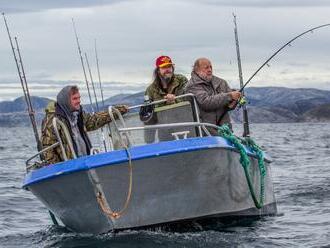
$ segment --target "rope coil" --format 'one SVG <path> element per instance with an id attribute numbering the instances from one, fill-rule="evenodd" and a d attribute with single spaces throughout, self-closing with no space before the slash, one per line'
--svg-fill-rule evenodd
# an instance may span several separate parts
<path id="1" fill-rule="evenodd" d="M 265 184 L 266 168 L 264 164 L 264 155 L 262 150 L 251 138 L 247 138 L 244 140 L 239 138 L 234 135 L 227 124 L 218 127 L 218 134 L 232 143 L 235 148 L 239 151 L 240 155 L 240 162 L 244 170 L 245 175 L 247 182 L 255 207 L 259 209 L 263 207 L 264 203 L 265 191 Z M 256 154 L 258 160 L 258 164 L 260 176 L 260 189 L 259 200 L 258 202 L 249 171 L 250 161 L 246 151 L 242 143 L 250 147 L 252 151 Z"/>
<path id="2" fill-rule="evenodd" d="M 116 211 L 112 210 L 107 201 L 105 197 L 100 191 L 96 193 L 96 198 L 99 205 L 104 214 L 105 214 L 111 219 L 116 219 L 120 218 L 127 209 L 131 198 L 132 191 L 133 177 L 132 173 L 133 175 L 132 169 L 133 171 L 132 164 L 132 160 L 131 155 L 127 147 L 125 147 L 126 152 L 128 157 L 129 167 L 129 186 L 127 195 L 125 203 L 123 207 L 120 211 Z"/>

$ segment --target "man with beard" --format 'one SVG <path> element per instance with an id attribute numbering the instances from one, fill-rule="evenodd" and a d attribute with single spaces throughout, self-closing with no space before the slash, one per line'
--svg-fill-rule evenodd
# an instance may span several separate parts
<path id="1" fill-rule="evenodd" d="M 43 148 L 49 147 L 58 141 L 56 137 L 52 123 L 54 117 L 58 118 L 64 125 L 64 127 L 58 125 L 58 131 L 60 135 L 66 155 L 68 159 L 73 159 L 73 155 L 65 135 L 66 130 L 70 135 L 74 151 L 77 157 L 88 155 L 90 155 L 90 151 L 92 147 L 90 140 L 87 134 L 87 131 L 92 131 L 100 128 L 111 121 L 108 111 L 99 112 L 92 114 L 84 112 L 80 103 L 80 94 L 77 86 L 66 86 L 57 94 L 57 102 L 49 103 L 46 109 L 46 115 L 42 123 L 42 137 L 41 139 Z M 48 150 L 44 153 L 45 161 L 49 164 L 54 164 L 65 160 L 60 146 L 57 146 L 52 149 Z M 125 105 L 119 105 L 115 107 L 123 114 L 128 111 L 128 107 Z"/>
<path id="2" fill-rule="evenodd" d="M 188 80 L 185 76 L 178 74 L 174 74 L 174 65 L 170 57 L 166 56 L 161 56 L 156 59 L 155 66 L 153 77 L 153 81 L 146 90 L 145 95 L 145 99 L 147 95 L 148 101 L 155 101 L 159 100 L 166 99 L 166 103 L 157 104 L 156 107 L 160 107 L 168 104 L 172 104 L 176 102 L 180 102 L 181 99 L 175 99 L 176 96 L 184 94 L 184 89 Z M 140 112 L 140 118 L 142 113 L 143 116 L 150 116 L 147 121 L 143 120 L 146 125 L 153 124 L 157 124 L 157 117 L 153 113 L 149 113 L 149 107 L 147 112 L 146 108 L 142 108 Z M 147 143 L 151 143 L 155 141 L 155 130 L 145 130 L 144 134 L 145 142 Z M 159 129 L 158 132 L 158 136 L 159 140 L 168 140 L 168 130 L 164 129 L 163 130 Z"/>
<path id="3" fill-rule="evenodd" d="M 191 78 L 188 83 L 186 87 L 186 93 L 190 93 L 194 94 L 198 103 L 200 112 L 200 118 L 202 122 L 209 123 L 217 125 L 227 124 L 231 127 L 230 115 L 226 111 L 234 105 L 237 100 L 241 97 L 241 93 L 239 91 L 235 91 L 230 88 L 225 80 L 222 79 L 213 75 L 212 66 L 211 62 L 206 58 L 200 58 L 195 61 L 191 75 Z M 208 128 L 208 129 L 212 135 L 217 135 L 217 131 L 213 128 Z"/>
<path id="4" fill-rule="evenodd" d="M 153 74 L 153 81 L 151 85 L 147 88 L 145 93 L 149 98 L 150 101 L 155 101 L 163 99 L 167 99 L 166 104 L 170 104 L 175 103 L 175 96 L 184 94 L 184 89 L 186 84 L 188 80 L 185 76 L 178 74 L 174 74 L 174 65 L 170 57 L 166 56 L 161 56 L 156 59 L 156 67 Z M 165 105 L 161 104 L 157 106 Z"/>

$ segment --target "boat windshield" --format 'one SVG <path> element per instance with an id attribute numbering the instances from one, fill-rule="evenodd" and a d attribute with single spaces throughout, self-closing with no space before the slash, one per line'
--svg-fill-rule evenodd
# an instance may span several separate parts
<path id="1" fill-rule="evenodd" d="M 125 147 L 154 143 L 179 139 L 183 139 L 193 137 L 202 136 L 202 127 L 201 127 L 198 115 L 198 108 L 194 96 L 191 94 L 176 96 L 176 102 L 172 104 L 167 104 L 166 100 L 162 100 L 153 102 L 146 102 L 142 104 L 130 107 L 130 113 L 123 116 L 111 106 L 109 108 L 109 112 L 112 117 L 112 122 L 110 123 L 111 135 L 112 149 L 119 149 Z M 118 114 L 120 118 L 113 118 Z"/>

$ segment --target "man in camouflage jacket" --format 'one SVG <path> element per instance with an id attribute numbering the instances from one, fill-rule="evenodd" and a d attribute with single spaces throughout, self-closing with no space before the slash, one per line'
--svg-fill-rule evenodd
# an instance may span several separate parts
<path id="1" fill-rule="evenodd" d="M 58 141 L 55 134 L 52 122 L 54 117 L 56 117 L 63 122 L 70 135 L 74 151 L 78 157 L 80 156 L 89 155 L 92 147 L 90 140 L 86 132 L 95 130 L 103 126 L 111 121 L 108 111 L 99 112 L 92 114 L 84 112 L 80 104 L 80 94 L 77 86 L 66 86 L 61 90 L 57 96 L 57 102 L 51 102 L 46 109 L 46 115 L 42 123 L 42 138 L 41 138 L 43 149 L 54 144 Z M 54 164 L 65 160 L 60 145 L 44 152 L 44 158 L 47 164 Z M 73 159 L 73 155 L 66 138 L 62 127 L 58 125 L 58 130 L 68 159 Z M 122 114 L 127 112 L 128 110 L 127 106 L 122 105 L 117 107 Z"/>
<path id="2" fill-rule="evenodd" d="M 174 65 L 170 57 L 166 56 L 161 56 L 156 59 L 156 67 L 154 71 L 154 79 L 151 85 L 147 88 L 145 93 L 149 98 L 150 101 L 155 101 L 164 99 L 168 100 L 164 104 L 160 104 L 157 106 L 161 106 L 167 104 L 175 103 L 175 98 L 176 96 L 184 94 L 184 89 L 187 82 L 188 81 L 186 77 L 180 74 L 174 74 Z"/>
<path id="3" fill-rule="evenodd" d="M 155 107 L 163 106 L 167 104 L 171 104 L 182 101 L 182 99 L 175 99 L 176 96 L 184 94 L 184 89 L 187 82 L 188 81 L 186 77 L 180 74 L 174 74 L 174 65 L 170 57 L 166 56 L 161 56 L 156 59 L 155 67 L 153 75 L 153 82 L 148 87 L 145 92 L 145 94 L 151 102 L 159 100 L 166 99 L 166 102 L 155 105 Z M 154 142 L 155 138 L 155 130 L 145 130 L 144 134 L 145 142 L 150 143 Z M 162 132 L 167 131 L 165 130 L 159 130 L 158 133 L 160 137 Z M 145 122 L 145 124 L 155 124 L 155 122 Z"/>

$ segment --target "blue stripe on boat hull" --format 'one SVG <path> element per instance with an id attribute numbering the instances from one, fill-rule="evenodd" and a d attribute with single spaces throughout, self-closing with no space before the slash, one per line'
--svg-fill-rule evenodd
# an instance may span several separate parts
<path id="1" fill-rule="evenodd" d="M 88 156 L 51 165 L 31 172 L 26 175 L 23 185 L 23 187 L 27 187 L 32 184 L 33 184 L 62 175 L 104 166 L 115 165 L 129 160 L 125 150 L 117 150 L 115 151 Z M 221 137 L 205 137 L 201 138 L 193 138 L 149 144 L 130 148 L 129 149 L 130 154 L 133 161 L 157 156 L 161 156 L 178 153 L 215 148 L 235 149 L 227 140 Z M 249 155 L 254 155 L 248 149 L 247 151 Z"/>

